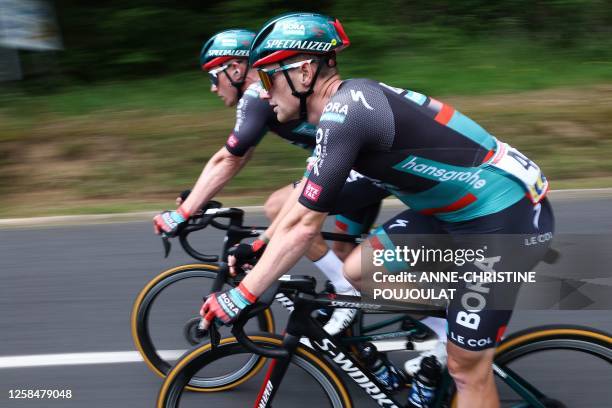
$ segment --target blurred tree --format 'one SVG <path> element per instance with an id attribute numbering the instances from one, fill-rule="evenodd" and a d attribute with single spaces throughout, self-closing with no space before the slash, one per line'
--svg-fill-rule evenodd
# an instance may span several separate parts
<path id="1" fill-rule="evenodd" d="M 109 78 L 158 75 L 164 73 L 196 69 L 198 52 L 203 41 L 215 32 L 230 27 L 247 27 L 255 30 L 269 18 L 280 13 L 294 10 L 317 11 L 341 17 L 353 41 L 354 47 L 351 53 L 357 59 L 370 60 L 389 51 L 388 44 L 404 40 L 407 36 L 425 43 L 434 42 L 445 37 L 488 36 L 498 34 L 523 36 L 527 34 L 533 40 L 548 41 L 554 46 L 570 48 L 590 38 L 596 43 L 609 45 L 612 27 L 612 6 L 609 0 L 509 0 L 494 2 L 487 0 L 389 0 L 384 3 L 349 0 L 316 0 L 306 3 L 302 1 L 230 0 L 207 2 L 196 0 L 100 0 L 94 3 L 82 0 L 55 0 L 66 51 L 60 53 L 61 72 L 66 76 L 87 81 Z M 605 49 L 603 45 L 592 49 Z"/>

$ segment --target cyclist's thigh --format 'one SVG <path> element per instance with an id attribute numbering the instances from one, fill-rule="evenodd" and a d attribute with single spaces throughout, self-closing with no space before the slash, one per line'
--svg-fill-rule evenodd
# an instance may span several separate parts
<path id="1" fill-rule="evenodd" d="M 455 245 L 460 248 L 482 249 L 483 256 L 478 258 L 475 262 L 457 266 L 458 272 L 467 278 L 475 272 L 528 272 L 542 259 L 550 244 L 554 229 L 554 220 L 551 207 L 547 200 L 535 206 L 529 200 L 524 199 L 510 207 L 497 213 L 465 222 L 444 225 L 452 237 Z M 461 282 L 455 286 L 456 290 L 447 310 L 449 340 L 462 348 L 473 351 L 482 350 L 493 347 L 500 341 L 510 319 L 521 284 L 513 277 L 510 282 Z"/>
<path id="2" fill-rule="evenodd" d="M 367 247 L 366 251 L 377 250 L 394 250 L 398 246 L 419 247 L 426 242 L 430 243 L 437 234 L 445 234 L 438 220 L 430 216 L 423 215 L 413 210 L 404 210 L 374 230 L 365 243 Z M 345 273 L 350 279 L 360 281 L 362 276 L 367 276 L 375 269 L 380 270 L 380 267 L 375 267 L 371 259 L 363 260 L 363 244 L 360 244 L 348 257 L 345 262 Z M 407 263 L 398 261 L 389 262 L 385 261 L 383 267 L 392 273 L 412 269 Z"/>
<path id="3" fill-rule="evenodd" d="M 357 235 L 368 232 L 372 226 L 378 215 L 383 199 L 390 195 L 388 191 L 380 186 L 370 179 L 362 176 L 356 172 L 352 171 L 341 191 L 336 206 L 331 214 L 336 214 L 336 226 L 339 230 L 348 234 Z"/>
<path id="4" fill-rule="evenodd" d="M 355 208 L 355 209 L 344 212 L 335 216 L 335 226 L 337 231 L 352 235 L 358 235 L 368 233 L 376 220 L 383 202 L 380 200 L 370 205 Z"/>
<path id="5" fill-rule="evenodd" d="M 355 208 L 354 210 L 345 212 L 335 216 L 335 232 L 353 235 L 359 235 L 369 233 L 380 211 L 382 204 L 382 200 L 364 207 Z M 333 244 L 333 249 L 340 259 L 346 259 L 356 244 L 346 242 L 336 241 Z"/>
<path id="6" fill-rule="evenodd" d="M 413 210 L 406 210 L 393 217 L 374 230 L 373 234 L 368 237 L 368 242 L 374 250 L 394 250 L 398 247 L 404 247 L 416 249 L 423 246 L 428 247 L 437 247 L 442 235 L 446 235 L 446 233 L 441 227 L 439 220 L 432 216 L 422 214 Z M 384 266 L 389 272 L 394 272 L 414 270 L 424 266 L 421 262 L 416 262 L 413 266 L 399 259 L 394 261 L 385 261 Z"/>

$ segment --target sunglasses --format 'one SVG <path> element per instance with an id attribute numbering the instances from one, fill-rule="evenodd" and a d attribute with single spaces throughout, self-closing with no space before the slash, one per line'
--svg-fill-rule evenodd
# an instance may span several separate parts
<path id="1" fill-rule="evenodd" d="M 229 63 L 216 68 L 209 71 L 208 72 L 209 78 L 213 86 L 218 86 L 219 82 L 219 78 L 218 75 L 229 67 Z"/>
<path id="2" fill-rule="evenodd" d="M 258 69 L 257 71 L 263 87 L 268 93 L 272 88 L 272 78 L 276 73 L 300 67 L 305 63 L 311 63 L 314 59 L 305 60 L 293 63 L 276 68 L 264 69 Z"/>

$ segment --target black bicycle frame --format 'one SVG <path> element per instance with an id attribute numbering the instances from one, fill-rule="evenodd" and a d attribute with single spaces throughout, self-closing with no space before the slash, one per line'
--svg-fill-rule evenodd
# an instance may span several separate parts
<path id="1" fill-rule="evenodd" d="M 280 358 L 275 359 L 271 364 L 255 404 L 259 408 L 270 407 L 276 393 L 286 372 L 292 356 L 300 343 L 300 338 L 307 337 L 315 349 L 328 357 L 377 403 L 380 407 L 397 408 L 403 406 L 384 386 L 375 375 L 361 365 L 344 346 L 326 332 L 322 328 L 311 316 L 314 310 L 324 307 L 349 307 L 367 311 L 378 311 L 425 314 L 434 316 L 444 316 L 445 312 L 437 309 L 430 309 L 422 305 L 414 305 L 414 310 L 407 310 L 406 306 L 384 306 L 360 302 L 360 297 L 350 296 L 309 295 L 299 294 L 295 299 L 295 308 L 289 319 L 283 342 L 283 348 L 287 354 Z M 245 338 L 240 338 L 241 344 Z"/>
<path id="2" fill-rule="evenodd" d="M 289 365 L 291 358 L 299 345 L 301 337 L 306 337 L 315 350 L 325 355 L 381 407 L 396 408 L 405 406 L 395 398 L 392 391 L 387 391 L 379 379 L 359 362 L 340 341 L 328 334 L 311 316 L 314 310 L 325 307 L 349 307 L 367 311 L 408 313 L 442 317 L 446 312 L 426 305 L 414 304 L 381 306 L 362 302 L 357 296 L 311 295 L 300 293 L 295 297 L 295 308 L 289 319 L 283 341 L 282 349 L 264 349 L 251 342 L 243 331 L 244 322 L 236 323 L 232 332 L 243 346 L 251 351 L 274 359 L 271 364 L 255 404 L 257 408 L 270 407 Z M 493 364 L 494 372 L 533 408 L 546 408 L 540 400 L 544 395 L 519 375 L 507 367 Z M 430 408 L 441 408 L 448 397 L 447 392 L 452 380 L 447 370 L 445 370 Z"/>

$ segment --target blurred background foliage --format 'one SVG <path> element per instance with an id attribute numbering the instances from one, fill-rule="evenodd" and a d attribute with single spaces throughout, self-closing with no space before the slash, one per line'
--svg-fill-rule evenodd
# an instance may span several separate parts
<path id="1" fill-rule="evenodd" d="M 298 10 L 322 12 L 341 18 L 353 41 L 351 59 L 366 69 L 375 66 L 376 58 L 391 54 L 419 55 L 422 50 L 452 51 L 473 41 L 481 42 L 513 40 L 551 48 L 564 53 L 576 53 L 584 58 L 609 57 L 612 53 L 612 6 L 608 0 L 509 0 L 492 2 L 488 0 L 389 0 L 384 2 L 344 0 L 326 1 L 284 1 L 238 0 L 207 2 L 196 0 L 100 0 L 93 2 L 74 0 L 57 0 L 55 4 L 66 50 L 57 55 L 56 73 L 67 77 L 86 81 L 151 76 L 197 69 L 198 46 L 209 36 L 228 27 L 245 27 L 256 30 L 270 17 L 284 12 Z"/>
<path id="2" fill-rule="evenodd" d="M 234 110 L 225 108 L 210 91 L 208 79 L 199 72 L 198 56 L 201 44 L 215 32 L 232 27 L 258 28 L 270 17 L 290 10 L 318 11 L 340 18 L 353 44 L 338 57 L 343 77 L 369 77 L 439 97 L 480 122 L 495 135 L 515 145 L 542 165 L 554 188 L 612 185 L 612 5 L 609 0 L 465 0 L 309 1 L 236 0 L 209 2 L 194 0 L 97 0 L 56 0 L 54 4 L 65 49 L 54 52 L 20 52 L 25 80 L 0 84 L 0 216 L 19 214 L 27 201 L 29 214 L 120 211 L 172 207 L 174 192 L 190 186 L 209 157 L 221 146 L 233 126 Z M 242 201 L 260 202 L 265 193 L 301 175 L 306 153 L 273 137 L 266 137 L 250 165 L 227 188 L 224 196 Z"/>

